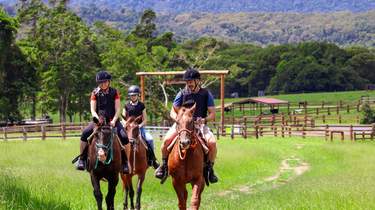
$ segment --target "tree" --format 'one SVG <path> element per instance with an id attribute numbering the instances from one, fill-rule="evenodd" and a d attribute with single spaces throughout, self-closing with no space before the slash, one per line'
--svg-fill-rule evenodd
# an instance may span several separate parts
<path id="1" fill-rule="evenodd" d="M 2 110 L 0 113 L 0 120 L 8 120 L 12 121 L 21 119 L 21 115 L 19 109 L 20 102 L 22 98 L 30 93 L 29 87 L 33 85 L 33 76 L 34 70 L 15 42 L 14 38 L 18 27 L 18 23 L 16 19 L 8 16 L 1 8 L 0 10 L 0 109 Z"/>
<path id="2" fill-rule="evenodd" d="M 155 21 L 156 17 L 156 13 L 152 10 L 150 9 L 148 9 L 144 11 L 139 23 L 136 26 L 133 32 L 132 33 L 138 37 L 146 39 L 149 39 L 155 37 L 156 27 Z"/>
<path id="3" fill-rule="evenodd" d="M 78 112 L 82 113 L 83 109 L 88 108 L 88 102 L 83 104 L 83 101 L 88 101 L 90 91 L 94 85 L 95 74 L 100 65 L 99 58 L 94 43 L 90 40 L 91 34 L 88 28 L 78 16 L 66 10 L 65 5 L 61 2 L 59 5 L 48 10 L 38 23 L 36 44 L 41 53 L 42 67 L 40 73 L 42 81 L 41 84 L 41 91 L 39 95 L 42 102 L 43 109 L 51 111 L 58 109 L 60 116 L 60 122 L 66 122 L 66 116 L 69 109 L 70 113 Z"/>

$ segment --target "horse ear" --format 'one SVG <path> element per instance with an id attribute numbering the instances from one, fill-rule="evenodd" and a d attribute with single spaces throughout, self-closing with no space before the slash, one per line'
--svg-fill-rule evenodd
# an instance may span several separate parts
<path id="1" fill-rule="evenodd" d="M 142 115 L 138 116 L 138 117 L 134 119 L 134 122 L 137 122 L 135 123 L 140 124 L 142 121 L 143 115 Z"/>
<path id="2" fill-rule="evenodd" d="M 92 119 L 94 123 L 98 125 L 99 121 L 100 120 L 96 117 L 92 117 L 94 118 Z"/>
<path id="3" fill-rule="evenodd" d="M 196 103 L 194 103 L 194 105 L 188 110 L 193 114 L 195 112 L 196 108 Z"/>

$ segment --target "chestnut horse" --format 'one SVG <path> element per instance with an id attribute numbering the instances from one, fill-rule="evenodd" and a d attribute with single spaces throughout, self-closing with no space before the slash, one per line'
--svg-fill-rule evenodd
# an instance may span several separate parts
<path id="1" fill-rule="evenodd" d="M 118 138 L 116 134 L 116 130 L 108 125 L 101 125 L 96 121 L 97 126 L 96 126 L 92 135 L 88 139 L 89 144 L 88 153 L 88 166 L 87 170 L 89 171 L 93 188 L 94 188 L 94 195 L 96 199 L 98 209 L 101 210 L 102 208 L 102 202 L 103 196 L 100 189 L 100 180 L 104 178 L 108 181 L 108 192 L 105 199 L 107 205 L 107 209 L 114 209 L 114 198 L 116 191 L 116 187 L 118 183 L 119 179 L 119 174 L 121 167 L 121 159 L 120 146 Z"/>
<path id="2" fill-rule="evenodd" d="M 129 139 L 129 144 L 125 145 L 129 168 L 129 174 L 122 174 L 121 176 L 123 183 L 123 187 L 125 191 L 124 205 L 124 209 L 128 209 L 128 194 L 129 196 L 131 209 L 134 209 L 134 191 L 132 183 L 132 177 L 136 175 L 138 176 L 137 189 L 136 205 L 136 209 L 141 209 L 141 201 L 142 185 L 144 181 L 147 168 L 148 168 L 146 148 L 148 148 L 146 144 L 142 139 L 139 127 L 139 124 L 142 116 L 136 117 L 138 118 L 131 117 L 127 120 L 125 128 Z"/>
<path id="3" fill-rule="evenodd" d="M 196 107 L 195 105 L 191 108 L 182 107 L 178 113 L 176 123 L 177 127 L 176 128 L 178 135 L 170 147 L 173 147 L 169 155 L 168 162 L 168 172 L 171 176 L 173 185 L 178 197 L 178 205 L 180 210 L 186 210 L 186 205 L 188 193 L 186 189 L 186 184 L 189 183 L 192 185 L 191 208 L 192 210 L 199 209 L 202 191 L 203 191 L 205 184 L 203 173 L 204 165 L 204 153 L 203 148 L 198 139 L 198 134 L 194 125 L 193 116 Z"/>

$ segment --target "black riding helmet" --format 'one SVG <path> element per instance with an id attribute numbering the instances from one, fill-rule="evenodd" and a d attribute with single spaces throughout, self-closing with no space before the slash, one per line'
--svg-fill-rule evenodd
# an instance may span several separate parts
<path id="1" fill-rule="evenodd" d="M 192 68 L 188 68 L 185 72 L 183 76 L 183 80 L 188 81 L 188 80 L 192 80 L 201 79 L 199 71 L 195 70 L 197 69 Z"/>
<path id="2" fill-rule="evenodd" d="M 96 82 L 98 83 L 102 83 L 108 81 L 110 81 L 112 77 L 111 76 L 107 71 L 101 71 L 97 73 L 96 76 Z"/>
<path id="3" fill-rule="evenodd" d="M 135 95 L 139 95 L 140 93 L 140 89 L 137 85 L 133 85 L 129 87 L 128 90 L 128 95 L 130 96 Z"/>

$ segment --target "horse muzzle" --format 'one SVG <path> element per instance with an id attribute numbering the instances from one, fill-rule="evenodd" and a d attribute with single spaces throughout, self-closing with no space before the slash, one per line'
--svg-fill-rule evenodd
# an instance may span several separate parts
<path id="1" fill-rule="evenodd" d="M 97 153 L 98 159 L 99 161 L 104 162 L 107 158 L 105 151 L 103 149 L 99 149 Z"/>
<path id="2" fill-rule="evenodd" d="M 180 148 L 184 150 L 189 149 L 191 142 L 191 140 L 189 139 L 183 139 L 185 140 L 180 140 Z"/>

